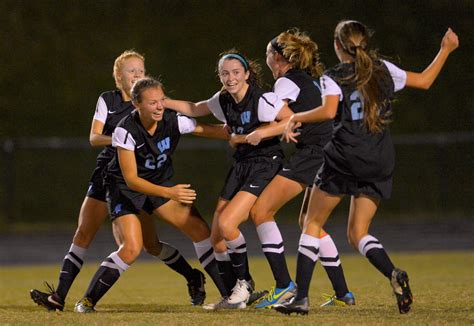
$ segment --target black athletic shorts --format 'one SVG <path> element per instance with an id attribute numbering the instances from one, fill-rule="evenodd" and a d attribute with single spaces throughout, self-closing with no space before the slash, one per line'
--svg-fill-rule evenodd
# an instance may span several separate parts
<path id="1" fill-rule="evenodd" d="M 227 200 L 231 200 L 239 191 L 246 191 L 258 197 L 267 185 L 273 178 L 281 168 L 283 159 L 279 156 L 274 156 L 272 157 L 257 157 L 235 162 L 229 171 L 223 188 L 220 194 L 220 197 Z"/>
<path id="2" fill-rule="evenodd" d="M 326 164 L 323 164 L 318 172 L 315 181 L 316 186 L 320 189 L 330 194 L 337 195 L 345 194 L 354 196 L 365 195 L 369 197 L 380 199 L 389 199 L 391 195 L 392 185 L 392 176 L 389 177 L 384 180 L 376 181 L 366 181 L 354 179 L 341 174 Z"/>
<path id="3" fill-rule="evenodd" d="M 284 165 L 277 175 L 279 175 L 289 179 L 306 185 L 311 187 L 313 185 L 315 177 L 324 160 L 323 152 L 321 147 L 314 146 L 312 147 L 305 147 L 296 151 Z"/>
<path id="4" fill-rule="evenodd" d="M 113 179 L 107 186 L 107 201 L 110 218 L 112 220 L 124 215 L 133 214 L 138 214 L 142 209 L 150 215 L 157 208 L 167 203 L 170 199 L 161 197 L 145 195 L 131 190 L 124 184 L 115 182 Z M 170 180 L 160 183 L 160 186 L 172 187 L 176 184 Z"/>
<path id="5" fill-rule="evenodd" d="M 89 182 L 88 190 L 87 191 L 86 196 L 96 199 L 100 201 L 106 202 L 106 189 L 104 183 L 104 175 L 107 164 L 98 164 L 94 170 Z"/>

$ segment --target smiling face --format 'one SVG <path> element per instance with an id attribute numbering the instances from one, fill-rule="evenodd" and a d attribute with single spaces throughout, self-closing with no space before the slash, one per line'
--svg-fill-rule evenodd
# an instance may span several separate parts
<path id="1" fill-rule="evenodd" d="M 131 88 L 135 82 L 139 79 L 143 78 L 145 75 L 145 69 L 143 60 L 135 56 L 131 56 L 123 61 L 119 70 L 116 77 L 116 81 L 119 86 L 119 89 L 126 93 L 129 96 Z"/>
<path id="2" fill-rule="evenodd" d="M 142 91 L 139 97 L 139 100 L 133 102 L 134 106 L 138 109 L 140 116 L 141 120 L 146 123 L 151 123 L 163 120 L 162 119 L 165 108 L 164 105 L 165 95 L 161 87 L 152 87 L 146 89 Z"/>
<path id="3" fill-rule="evenodd" d="M 231 58 L 222 60 L 219 64 L 219 77 L 222 84 L 226 90 L 231 94 L 234 99 L 241 99 L 244 97 L 249 85 L 248 85 L 247 81 L 251 72 L 245 70 L 245 69 L 241 62 L 236 59 Z"/>

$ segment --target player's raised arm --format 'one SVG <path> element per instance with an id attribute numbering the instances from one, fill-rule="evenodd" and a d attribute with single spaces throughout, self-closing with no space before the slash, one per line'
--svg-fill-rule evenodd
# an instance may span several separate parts
<path id="1" fill-rule="evenodd" d="M 191 117 L 199 117 L 208 115 L 211 113 L 207 105 L 207 101 L 203 101 L 196 103 L 185 101 L 166 98 L 164 101 L 164 107 L 168 108 Z"/>
<path id="2" fill-rule="evenodd" d="M 408 71 L 407 72 L 406 86 L 408 87 L 424 89 L 429 89 L 439 74 L 451 52 L 452 52 L 459 46 L 459 42 L 458 37 L 454 31 L 449 27 L 441 42 L 440 49 L 436 56 L 427 68 L 423 72 L 419 73 Z"/>

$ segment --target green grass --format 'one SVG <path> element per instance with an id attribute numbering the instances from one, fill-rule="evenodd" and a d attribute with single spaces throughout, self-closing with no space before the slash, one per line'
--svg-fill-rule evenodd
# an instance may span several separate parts
<path id="1" fill-rule="evenodd" d="M 474 252 L 436 252 L 432 253 L 402 253 L 392 254 L 392 259 L 409 273 L 415 301 L 411 312 L 406 315 L 400 315 L 387 280 L 380 275 L 364 258 L 357 255 L 342 255 L 343 264 L 349 286 L 356 296 L 357 305 L 353 307 L 319 308 L 322 293 L 333 293 L 325 273 L 319 263 L 315 271 L 310 292 L 311 310 L 308 316 L 285 316 L 271 310 L 260 311 L 250 308 L 243 311 L 229 311 L 207 312 L 198 307 L 190 307 L 184 279 L 159 262 L 138 262 L 127 271 L 97 306 L 98 313 L 86 315 L 72 313 L 73 304 L 84 292 L 97 266 L 97 262 L 87 262 L 70 291 L 65 313 L 49 313 L 34 304 L 29 297 L 29 288 L 41 288 L 43 280 L 56 281 L 60 265 L 10 267 L 2 266 L 0 270 L 0 324 L 5 325 L 143 325 L 147 324 L 170 325 L 264 325 L 335 324 L 339 325 L 370 324 L 398 324 L 422 325 L 435 324 L 474 324 Z M 274 284 L 265 259 L 251 258 L 251 269 L 258 289 L 267 288 Z M 208 296 L 207 303 L 218 299 L 218 293 L 209 279 L 207 285 Z M 295 272 L 295 258 L 289 258 L 290 272 Z"/>

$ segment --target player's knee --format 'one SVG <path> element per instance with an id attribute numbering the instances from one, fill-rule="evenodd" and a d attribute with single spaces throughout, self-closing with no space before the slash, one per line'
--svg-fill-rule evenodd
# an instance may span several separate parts
<path id="1" fill-rule="evenodd" d="M 94 237 L 95 233 L 87 232 L 87 231 L 80 228 L 78 228 L 74 236 L 73 241 L 77 246 L 84 248 L 88 248 Z"/>
<path id="2" fill-rule="evenodd" d="M 143 250 L 147 253 L 153 256 L 158 256 L 161 252 L 161 243 L 159 242 L 155 243 L 144 243 L 143 246 Z"/>
<path id="3" fill-rule="evenodd" d="M 125 262 L 130 263 L 136 260 L 136 259 L 139 255 L 142 249 L 142 244 L 137 242 L 131 242 L 129 243 L 125 243 L 119 250 L 121 254 L 119 255 L 124 258 L 123 259 Z"/>
<path id="4" fill-rule="evenodd" d="M 229 238 L 234 226 L 234 223 L 233 223 L 227 219 L 221 217 L 219 220 L 219 222 L 218 226 L 220 235 L 224 238 Z"/>
<path id="5" fill-rule="evenodd" d="M 255 225 L 258 226 L 263 223 L 265 222 L 272 221 L 273 219 L 273 214 L 263 207 L 257 203 L 257 204 L 253 206 L 250 212 L 250 217 Z"/>
<path id="6" fill-rule="evenodd" d="M 211 236 L 211 232 L 209 227 L 208 225 L 202 218 L 193 216 L 195 217 L 192 217 L 192 223 L 188 224 L 188 235 L 194 242 L 198 242 L 208 238 Z"/>
<path id="7" fill-rule="evenodd" d="M 349 244 L 357 251 L 358 251 L 358 246 L 359 242 L 362 237 L 359 231 L 355 229 L 349 229 L 347 233 L 347 236 Z"/>

